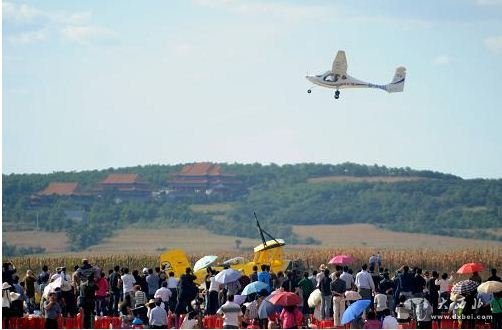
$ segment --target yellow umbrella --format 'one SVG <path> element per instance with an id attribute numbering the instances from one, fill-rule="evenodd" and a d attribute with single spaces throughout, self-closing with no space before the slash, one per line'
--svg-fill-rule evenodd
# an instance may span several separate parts
<path id="1" fill-rule="evenodd" d="M 483 293 L 492 293 L 502 291 L 502 282 L 494 281 L 487 281 L 478 286 L 477 291 Z"/>

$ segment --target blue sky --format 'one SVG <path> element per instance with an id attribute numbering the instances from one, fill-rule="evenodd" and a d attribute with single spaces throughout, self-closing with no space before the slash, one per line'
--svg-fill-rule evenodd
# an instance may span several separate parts
<path id="1" fill-rule="evenodd" d="M 2 151 L 3 173 L 44 173 L 137 165 L 186 163 L 194 161 L 284 163 L 312 162 L 331 163 L 350 162 L 435 170 L 466 177 L 502 178 L 502 110 L 500 103 L 502 64 L 502 0 L 386 1 L 260 1 L 222 0 L 166 1 L 45 1 L 3 1 L 3 50 Z M 327 71 L 338 49 L 346 50 L 349 74 L 366 81 L 382 84 L 390 81 L 397 65 L 407 66 L 407 80 L 404 93 L 388 94 L 379 90 L 342 90 L 341 99 L 334 101 L 332 90 L 314 88 L 312 95 L 305 92 L 311 85 L 303 76 Z"/>

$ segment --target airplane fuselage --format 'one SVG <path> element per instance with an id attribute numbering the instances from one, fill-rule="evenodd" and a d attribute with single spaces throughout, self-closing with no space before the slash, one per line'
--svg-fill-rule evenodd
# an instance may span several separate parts
<path id="1" fill-rule="evenodd" d="M 341 75 L 336 75 L 329 71 L 323 74 L 312 76 L 305 76 L 309 81 L 316 85 L 337 90 L 347 88 L 376 88 L 384 90 L 388 90 L 385 85 L 379 85 L 365 82 L 354 78 L 347 74 Z"/>

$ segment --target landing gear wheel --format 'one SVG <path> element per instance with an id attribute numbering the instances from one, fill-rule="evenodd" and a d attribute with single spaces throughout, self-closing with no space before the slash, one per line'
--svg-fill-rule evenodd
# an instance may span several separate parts
<path id="1" fill-rule="evenodd" d="M 338 91 L 335 91 L 334 99 L 335 97 L 335 99 L 339 99 L 340 93 L 341 92 L 337 90 Z"/>
<path id="2" fill-rule="evenodd" d="M 311 89 L 308 89 L 307 92 L 308 93 L 310 94 L 312 92 Z"/>

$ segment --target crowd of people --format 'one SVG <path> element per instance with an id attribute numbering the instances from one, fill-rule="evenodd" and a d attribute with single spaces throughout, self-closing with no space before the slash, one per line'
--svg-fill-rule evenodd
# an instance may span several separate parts
<path id="1" fill-rule="evenodd" d="M 351 328 L 377 328 L 396 329 L 400 323 L 409 323 L 414 319 L 418 328 L 431 328 L 434 320 L 440 320 L 439 315 L 450 315 L 461 320 L 462 328 L 473 328 L 476 320 L 485 320 L 492 323 L 492 328 L 502 328 L 502 291 L 491 294 L 476 293 L 454 296 L 450 294 L 451 285 L 455 279 L 453 273 L 440 275 L 437 271 L 424 271 L 420 268 L 404 266 L 393 273 L 383 267 L 381 257 L 373 255 L 356 273 L 347 266 L 336 265 L 330 270 L 324 263 L 317 269 L 299 276 L 291 271 L 273 273 L 268 265 L 255 266 L 251 275 L 243 275 L 231 282 L 221 283 L 217 280 L 218 271 L 208 266 L 204 279 L 197 279 L 203 284 L 197 285 L 195 276 L 189 267 L 178 279 L 175 274 L 159 267 L 130 270 L 118 265 L 106 272 L 85 259 L 70 272 L 64 267 L 58 267 L 52 272 L 44 265 L 39 275 L 28 269 L 22 281 L 11 263 L 3 263 L 3 315 L 4 327 L 8 326 L 9 318 L 38 313 L 46 318 L 46 328 L 57 328 L 57 318 L 61 316 L 71 317 L 81 313 L 84 328 L 92 328 L 94 316 L 121 316 L 124 328 L 139 324 L 152 328 L 167 328 L 168 324 L 178 328 L 202 328 L 204 316 L 223 315 L 223 328 L 292 328 L 313 327 L 315 321 L 332 320 L 334 326 L 341 326 L 345 311 L 358 300 L 368 300 L 370 305 L 350 321 Z M 298 296 L 300 304 L 284 305 L 279 309 L 263 314 L 260 307 L 273 294 L 289 292 Z M 241 296 L 244 288 L 252 282 L 263 282 L 263 289 Z M 493 268 L 487 281 L 502 281 Z M 469 279 L 480 284 L 484 281 L 475 271 Z M 317 294 L 318 299 L 312 299 Z"/>

